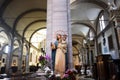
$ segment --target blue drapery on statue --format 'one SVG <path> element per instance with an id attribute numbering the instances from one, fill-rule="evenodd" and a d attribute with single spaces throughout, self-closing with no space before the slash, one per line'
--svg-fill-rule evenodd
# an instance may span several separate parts
<path id="1" fill-rule="evenodd" d="M 52 63 L 53 69 L 54 71 L 55 64 L 55 60 L 57 47 L 58 45 L 58 41 L 55 41 L 54 46 L 55 44 L 55 49 L 52 49 Z"/>

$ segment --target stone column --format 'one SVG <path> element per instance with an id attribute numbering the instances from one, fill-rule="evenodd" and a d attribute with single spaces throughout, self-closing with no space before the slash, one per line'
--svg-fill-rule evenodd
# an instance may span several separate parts
<path id="1" fill-rule="evenodd" d="M 67 34 L 68 38 L 67 36 L 68 50 L 68 56 L 69 60 L 68 62 L 69 68 L 72 68 L 73 67 L 72 56 L 72 39 L 71 32 L 70 17 L 70 13 L 69 0 L 46 0 L 48 1 L 47 4 L 47 42 L 46 42 L 47 44 L 46 49 L 46 53 L 51 56 L 51 47 L 50 45 L 52 41 L 53 43 L 56 39 L 56 35 L 57 33 L 62 34 Z"/>
<path id="2" fill-rule="evenodd" d="M 18 44 L 21 46 L 19 46 L 18 55 L 18 72 L 21 73 L 22 73 L 22 63 L 23 51 L 23 43 L 22 42 Z"/>
<path id="3" fill-rule="evenodd" d="M 27 52 L 25 65 L 26 67 L 25 66 L 25 71 L 26 73 L 29 72 L 29 58 L 30 48 L 27 47 Z"/>
<path id="4" fill-rule="evenodd" d="M 10 75 L 12 70 L 11 71 L 12 58 L 13 45 L 13 39 L 14 41 L 13 37 L 12 35 L 10 43 L 8 46 L 8 49 L 6 62 L 6 72 L 9 76 Z"/>

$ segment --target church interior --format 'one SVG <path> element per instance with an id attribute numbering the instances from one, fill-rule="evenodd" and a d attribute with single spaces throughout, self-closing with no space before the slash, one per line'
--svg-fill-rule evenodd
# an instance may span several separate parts
<path id="1" fill-rule="evenodd" d="M 0 80 L 5 80 L 5 78 L 8 80 L 120 80 L 120 37 L 120 0 L 0 0 Z M 57 34 L 62 34 L 63 37 L 66 33 L 67 39 L 67 44 L 66 51 L 62 52 L 66 54 L 64 59 L 66 60 L 65 64 L 67 70 L 74 69 L 75 73 L 75 79 L 52 79 L 46 78 L 45 74 L 41 74 L 42 73 L 34 74 L 40 69 L 42 65 L 48 66 L 52 70 L 54 71 L 52 63 L 56 64 L 56 61 L 52 61 L 52 51 L 50 43 L 55 41 Z M 41 64 L 41 57 L 45 57 L 47 54 L 50 59 L 45 64 Z M 59 48 L 58 46 L 56 49 L 56 55 Z M 62 62 L 62 57 L 61 60 Z M 43 72 L 44 73 L 44 69 Z"/>

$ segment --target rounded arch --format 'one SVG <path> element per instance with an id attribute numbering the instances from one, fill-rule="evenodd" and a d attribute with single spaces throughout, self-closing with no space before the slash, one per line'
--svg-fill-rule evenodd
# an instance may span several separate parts
<path id="1" fill-rule="evenodd" d="M 26 43 L 24 43 L 24 47 L 25 46 L 27 51 L 29 52 L 29 45 Z"/>
<path id="2" fill-rule="evenodd" d="M 22 17 L 27 14 L 33 12 L 38 12 L 38 11 L 42 12 L 40 11 L 45 12 L 47 11 L 45 9 L 41 9 L 37 8 L 36 9 L 32 9 L 24 12 L 19 15 L 16 19 L 13 25 L 14 32 L 16 29 L 17 24 Z"/>
<path id="3" fill-rule="evenodd" d="M 72 34 L 72 36 L 83 37 L 85 40 L 86 38 L 86 37 L 82 35 L 76 34 Z"/>
<path id="4" fill-rule="evenodd" d="M 3 46 L 0 51 L 4 52 L 5 54 L 4 50 L 7 45 L 8 47 L 8 44 L 7 44 L 3 45 Z"/>
<path id="5" fill-rule="evenodd" d="M 3 14 L 8 5 L 13 1 L 11 0 L 4 0 L 3 4 L 0 8 L 0 16 L 3 16 Z"/>
<path id="6" fill-rule="evenodd" d="M 72 25 L 79 24 L 77 25 L 81 24 L 79 25 L 84 25 L 92 30 L 95 35 L 96 33 L 96 32 L 94 28 L 92 26 L 85 23 L 78 22 L 74 22 L 73 24 L 72 22 Z"/>
<path id="7" fill-rule="evenodd" d="M 16 48 L 12 51 L 12 52 L 13 57 L 14 55 L 18 56 L 19 48 L 20 47 Z M 15 54 L 16 53 L 18 54 Z"/>
<path id="8" fill-rule="evenodd" d="M 4 42 L 0 44 L 1 47 L 0 52 L 4 52 L 2 53 L 0 53 L 1 56 L 3 53 L 9 53 L 10 52 L 10 48 L 12 45 L 11 46 L 12 41 L 12 37 L 11 33 L 9 33 L 5 30 L 2 28 L 0 31 L 1 37 L 2 39 L 2 37 L 6 39 L 5 43 L 4 40 L 0 39 L 1 40 Z M 2 33 L 2 34 L 1 35 L 1 33 Z"/>
<path id="9" fill-rule="evenodd" d="M 26 26 L 23 32 L 23 35 L 22 36 L 24 37 L 26 30 L 32 25 L 38 22 L 46 22 L 46 20 L 37 20 L 33 22 L 32 22 Z"/>
<path id="10" fill-rule="evenodd" d="M 106 10 L 101 10 L 98 15 L 96 20 L 96 25 L 95 26 L 96 26 L 96 33 L 98 33 L 98 29 L 100 29 L 100 26 L 99 26 L 99 19 L 104 13 L 107 13 L 109 17 L 110 16 L 110 13 L 107 11 Z M 107 20 L 104 20 L 107 21 Z M 98 28 L 99 27 L 99 28 Z"/>
<path id="11" fill-rule="evenodd" d="M 85 0 L 82 2 L 92 3 L 97 5 L 103 8 L 103 9 L 107 9 L 108 7 L 108 6 L 105 2 L 96 0 L 96 1 Z"/>
<path id="12" fill-rule="evenodd" d="M 72 40 L 72 42 L 76 42 L 74 43 L 81 45 L 83 44 L 81 42 L 76 40 Z"/>
<path id="13" fill-rule="evenodd" d="M 13 42 L 14 45 L 19 47 L 22 46 L 22 43 L 20 39 L 16 38 L 14 40 L 14 44 Z M 15 42 L 16 42 L 16 43 L 15 44 Z"/>
<path id="14" fill-rule="evenodd" d="M 23 44 L 23 55 L 26 56 L 27 55 L 29 51 L 28 50 L 28 46 L 25 44 Z"/>
<path id="15" fill-rule="evenodd" d="M 0 30 L 0 34 L 1 33 L 3 32 L 4 36 L 6 36 L 8 39 L 8 44 L 12 43 L 11 42 L 12 37 L 11 33 L 9 33 L 5 30 L 4 29 Z M 2 34 L 2 36 L 3 36 L 3 35 Z"/>
<path id="16" fill-rule="evenodd" d="M 20 53 L 18 52 L 22 50 L 22 40 L 21 40 L 16 37 L 15 36 L 13 43 L 13 49 L 12 53 L 14 54 L 14 52 L 15 52 L 19 53 L 17 55 Z"/>
<path id="17" fill-rule="evenodd" d="M 98 15 L 96 21 L 97 25 L 96 23 L 96 33 L 97 31 L 98 24 L 99 22 L 99 15 L 100 17 L 103 12 L 104 14 L 104 10 L 101 10 Z"/>
<path id="18" fill-rule="evenodd" d="M 46 29 L 46 27 L 42 27 L 44 28 L 40 28 L 34 31 L 30 37 L 29 42 L 30 42 L 33 35 L 38 31 L 42 29 Z"/>

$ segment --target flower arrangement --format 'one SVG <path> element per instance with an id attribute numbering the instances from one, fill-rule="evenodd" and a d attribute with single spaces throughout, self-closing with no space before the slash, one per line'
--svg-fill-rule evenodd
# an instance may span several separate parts
<path id="1" fill-rule="evenodd" d="M 61 77 L 54 74 L 49 77 L 48 80 L 76 80 L 75 73 L 76 75 L 76 71 L 74 70 L 68 69 L 64 74 L 62 79 Z"/>
<path id="2" fill-rule="evenodd" d="M 54 74 L 50 76 L 48 80 L 63 80 L 59 77 L 61 76 L 57 76 Z"/>
<path id="3" fill-rule="evenodd" d="M 47 54 L 46 56 L 41 55 L 39 58 L 39 62 L 41 65 L 41 67 L 43 67 L 49 62 L 50 58 Z"/>
<path id="4" fill-rule="evenodd" d="M 75 74 L 76 72 L 77 71 L 68 69 L 63 76 L 62 80 L 76 80 Z"/>

